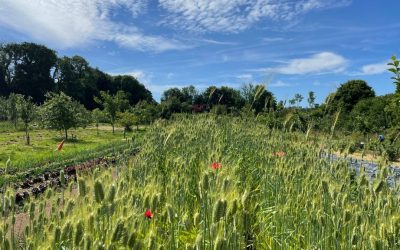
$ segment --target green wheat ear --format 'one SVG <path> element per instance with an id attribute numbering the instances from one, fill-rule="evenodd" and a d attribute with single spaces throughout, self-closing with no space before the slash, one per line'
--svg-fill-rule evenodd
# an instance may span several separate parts
<path id="1" fill-rule="evenodd" d="M 200 213 L 196 212 L 198 213 L 195 213 L 194 218 L 193 216 L 194 226 L 197 227 L 200 225 L 201 219 Z"/>
<path id="2" fill-rule="evenodd" d="M 84 233 L 84 226 L 82 221 L 81 220 L 76 224 L 75 235 L 74 242 L 76 247 L 79 247 L 81 241 L 82 241 Z"/>
<path id="3" fill-rule="evenodd" d="M 186 243 L 185 248 L 185 250 L 194 250 L 194 248 L 190 243 Z"/>
<path id="4" fill-rule="evenodd" d="M 213 212 L 213 222 L 216 223 L 222 218 L 224 218 L 226 214 L 226 211 L 227 201 L 223 199 L 219 199 L 214 205 Z"/>
<path id="5" fill-rule="evenodd" d="M 125 233 L 125 229 L 123 221 L 119 220 L 118 221 L 116 227 L 115 226 L 111 241 L 113 242 L 117 242 L 121 240 L 123 237 Z"/>
<path id="6" fill-rule="evenodd" d="M 134 249 L 137 242 L 137 236 L 136 232 L 132 232 L 130 236 L 129 235 L 129 239 L 127 243 L 127 244 L 130 249 Z"/>
<path id="7" fill-rule="evenodd" d="M 358 228 L 356 227 L 354 227 L 352 233 L 352 235 L 351 242 L 353 246 L 356 245 L 357 245 L 358 239 Z"/>
<path id="8" fill-rule="evenodd" d="M 61 186 L 64 186 L 66 182 L 66 180 L 64 170 L 61 170 L 60 173 L 60 180 Z"/>
<path id="9" fill-rule="evenodd" d="M 102 184 L 98 181 L 96 181 L 94 187 L 95 198 L 96 202 L 101 203 L 103 201 L 104 197 L 104 190 Z"/>
<path id="10" fill-rule="evenodd" d="M 345 222 L 349 222 L 351 220 L 352 216 L 350 211 L 349 210 L 345 210 L 344 216 L 344 220 Z"/>
<path id="11" fill-rule="evenodd" d="M 115 185 L 112 185 L 109 190 L 108 195 L 108 202 L 113 203 L 115 198 L 116 193 L 116 189 Z"/>
<path id="12" fill-rule="evenodd" d="M 223 250 L 225 249 L 225 245 L 226 241 L 225 239 L 219 236 L 218 236 L 216 240 L 215 241 L 214 250 Z"/>
<path id="13" fill-rule="evenodd" d="M 84 240 L 85 243 L 83 244 L 85 245 L 84 250 L 90 250 L 92 249 L 92 245 L 93 243 L 92 239 L 90 235 L 85 235 Z"/>
<path id="14" fill-rule="evenodd" d="M 87 192 L 86 184 L 84 179 L 80 178 L 79 177 L 78 184 L 78 190 L 81 197 L 85 197 Z"/>
<path id="15" fill-rule="evenodd" d="M 244 210 L 248 210 L 249 206 L 250 208 L 249 199 L 249 192 L 246 190 L 242 196 L 241 199 L 242 205 Z"/>
<path id="16" fill-rule="evenodd" d="M 147 249 L 150 250 L 157 250 L 157 244 L 156 239 L 153 233 L 151 233 L 151 234 L 148 245 Z"/>
<path id="17" fill-rule="evenodd" d="M 375 184 L 374 188 L 374 192 L 377 194 L 383 190 L 385 186 L 385 182 L 382 180 L 379 181 L 379 182 Z"/>
<path id="18" fill-rule="evenodd" d="M 203 247 L 203 238 L 201 234 L 199 234 L 196 236 L 195 245 L 196 246 L 195 249 L 197 250 L 201 250 L 205 249 Z"/>

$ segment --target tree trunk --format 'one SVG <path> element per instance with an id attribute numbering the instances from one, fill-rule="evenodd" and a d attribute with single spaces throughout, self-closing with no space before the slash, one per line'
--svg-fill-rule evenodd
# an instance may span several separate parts
<path id="1" fill-rule="evenodd" d="M 112 132 L 114 135 L 114 124 L 112 124 Z"/>
<path id="2" fill-rule="evenodd" d="M 124 139 L 126 139 L 126 128 L 124 128 Z"/>
<path id="3" fill-rule="evenodd" d="M 30 145 L 30 139 L 29 130 L 27 126 L 26 127 L 26 131 L 25 129 L 26 137 L 25 135 L 26 141 L 26 145 Z"/>
<path id="4" fill-rule="evenodd" d="M 96 127 L 97 135 L 99 135 L 99 124 L 97 122 Z"/>
<path id="5" fill-rule="evenodd" d="M 66 130 L 65 128 L 65 140 L 69 139 L 68 138 L 67 128 Z"/>

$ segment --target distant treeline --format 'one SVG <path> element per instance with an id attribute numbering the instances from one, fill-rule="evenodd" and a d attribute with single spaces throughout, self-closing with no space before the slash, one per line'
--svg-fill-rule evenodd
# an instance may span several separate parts
<path id="1" fill-rule="evenodd" d="M 86 108 L 91 110 L 100 106 L 94 101 L 94 97 L 100 97 L 100 92 L 103 91 L 114 94 L 121 90 L 126 93 L 130 104 L 133 105 L 142 100 L 149 102 L 153 102 L 152 94 L 145 86 L 132 76 L 126 75 L 112 76 L 96 68 L 91 67 L 87 61 L 81 56 L 65 57 L 58 57 L 56 52 L 42 45 L 32 43 L 8 44 L 0 45 L 0 96 L 7 96 L 11 93 L 21 94 L 25 96 L 31 96 L 36 104 L 40 104 L 44 102 L 46 93 L 51 92 L 57 93 L 62 92 L 83 104 Z"/>
<path id="2" fill-rule="evenodd" d="M 396 88 L 395 93 L 377 97 L 374 91 L 364 80 L 350 80 L 344 83 L 334 92 L 328 95 L 323 103 L 317 104 L 314 92 L 310 91 L 307 97 L 297 93 L 289 100 L 277 100 L 271 92 L 263 85 L 244 84 L 239 90 L 226 86 L 211 86 L 201 91 L 192 86 L 180 88 L 170 88 L 163 93 L 159 104 L 153 100 L 151 92 L 135 78 L 131 76 L 111 76 L 96 68 L 91 67 L 85 59 L 79 56 L 57 58 L 56 52 L 41 45 L 30 43 L 0 45 L 0 120 L 11 120 L 16 127 L 18 120 L 27 120 L 26 125 L 31 119 L 23 119 L 24 110 L 31 106 L 30 101 L 35 105 L 39 104 L 41 111 L 34 120 L 38 120 L 48 127 L 64 130 L 90 122 L 108 122 L 113 125 L 117 123 L 129 130 L 131 125 L 148 124 L 157 119 L 169 119 L 174 113 L 196 113 L 209 112 L 219 115 L 229 115 L 245 117 L 253 117 L 264 122 L 270 128 L 307 132 L 315 130 L 331 134 L 335 131 L 350 134 L 360 133 L 364 136 L 385 132 L 390 147 L 395 151 L 393 155 L 400 155 L 400 62 L 393 56 L 388 69 L 394 74 L 392 78 Z M 77 110 L 69 115 L 68 126 L 62 124 L 63 117 L 52 118 L 47 115 L 53 113 L 56 117 L 62 108 L 66 110 Z M 46 121 L 53 121 L 59 119 L 58 125 L 46 125 Z M 308 106 L 301 105 L 306 97 Z M 82 114 L 74 119 L 74 115 Z"/>

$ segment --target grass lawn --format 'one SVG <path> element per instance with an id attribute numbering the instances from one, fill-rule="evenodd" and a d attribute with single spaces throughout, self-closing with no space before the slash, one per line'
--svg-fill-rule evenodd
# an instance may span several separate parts
<path id="1" fill-rule="evenodd" d="M 31 145 L 25 145 L 25 132 L 20 129 L 15 129 L 7 123 L 3 122 L 0 125 L 0 168 L 4 168 L 8 158 L 10 158 L 13 169 L 27 169 L 36 165 L 49 163 L 60 159 L 64 159 L 98 148 L 103 148 L 109 144 L 117 143 L 123 140 L 123 130 L 120 128 L 116 128 L 115 134 L 112 134 L 111 126 L 107 125 L 100 126 L 98 134 L 95 127 L 72 129 L 68 131 L 69 137 L 75 136 L 77 140 L 69 140 L 65 142 L 62 151 L 55 150 L 57 146 L 63 139 L 63 133 L 58 131 L 39 129 L 34 129 L 30 131 Z M 133 138 L 135 131 L 127 134 L 127 138 Z"/>

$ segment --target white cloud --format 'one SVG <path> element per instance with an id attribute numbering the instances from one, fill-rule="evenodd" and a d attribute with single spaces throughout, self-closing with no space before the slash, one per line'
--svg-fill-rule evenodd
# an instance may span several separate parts
<path id="1" fill-rule="evenodd" d="M 347 65 L 347 60 L 340 55 L 330 52 L 320 52 L 322 53 L 315 54 L 310 57 L 306 58 L 300 58 L 291 60 L 285 65 L 273 68 L 264 69 L 265 72 L 272 73 L 276 73 L 289 75 L 296 74 L 310 74 L 333 73 L 340 72 L 344 71 Z"/>
<path id="2" fill-rule="evenodd" d="M 266 43 L 278 42 L 285 41 L 286 39 L 282 37 L 264 37 L 266 38 L 262 38 L 262 41 Z"/>
<path id="3" fill-rule="evenodd" d="M 283 87 L 287 87 L 291 86 L 291 85 L 280 80 L 277 81 L 277 82 L 267 85 L 267 87 L 278 88 Z"/>
<path id="4" fill-rule="evenodd" d="M 238 75 L 235 77 L 243 81 L 250 82 L 253 80 L 253 75 L 251 74 L 242 74 Z"/>
<path id="5" fill-rule="evenodd" d="M 116 42 L 120 45 L 140 50 L 146 50 L 161 51 L 175 49 L 183 49 L 188 47 L 177 41 L 168 39 L 158 36 L 152 36 L 146 35 L 130 24 L 125 24 L 120 22 L 114 21 L 120 10 L 130 11 L 131 15 L 131 21 L 141 13 L 146 11 L 147 5 L 147 0 L 111 0 L 107 1 L 97 0 L 87 0 L 83 1 L 71 0 L 55 1 L 57 0 L 32 0 L 28 1 L 24 0 L 0 0 L 0 25 L 18 32 L 34 40 L 47 43 L 58 48 L 67 48 L 87 45 L 96 40 Z"/>
<path id="6" fill-rule="evenodd" d="M 361 68 L 361 71 L 357 74 L 362 75 L 370 75 L 381 74 L 385 72 L 387 72 L 390 67 L 386 64 L 389 62 L 380 62 L 382 63 L 378 63 L 365 65 Z"/>
<path id="7" fill-rule="evenodd" d="M 194 2 L 193 0 L 159 0 L 159 5 L 170 13 L 169 14 L 163 24 L 193 31 L 230 32 L 236 32 L 241 31 L 262 20 L 281 21 L 290 21 L 300 15 L 310 11 L 337 7 L 350 4 L 352 0 L 288 0 L 284 1 L 278 0 L 198 0 Z"/>
<path id="8" fill-rule="evenodd" d="M 154 76 L 153 73 L 146 72 L 142 70 L 138 69 L 132 69 L 134 70 L 125 71 L 117 70 L 108 72 L 109 74 L 113 76 L 122 75 L 129 75 L 135 77 L 139 82 L 143 84 L 147 87 L 147 85 L 151 84 L 152 80 Z"/>

